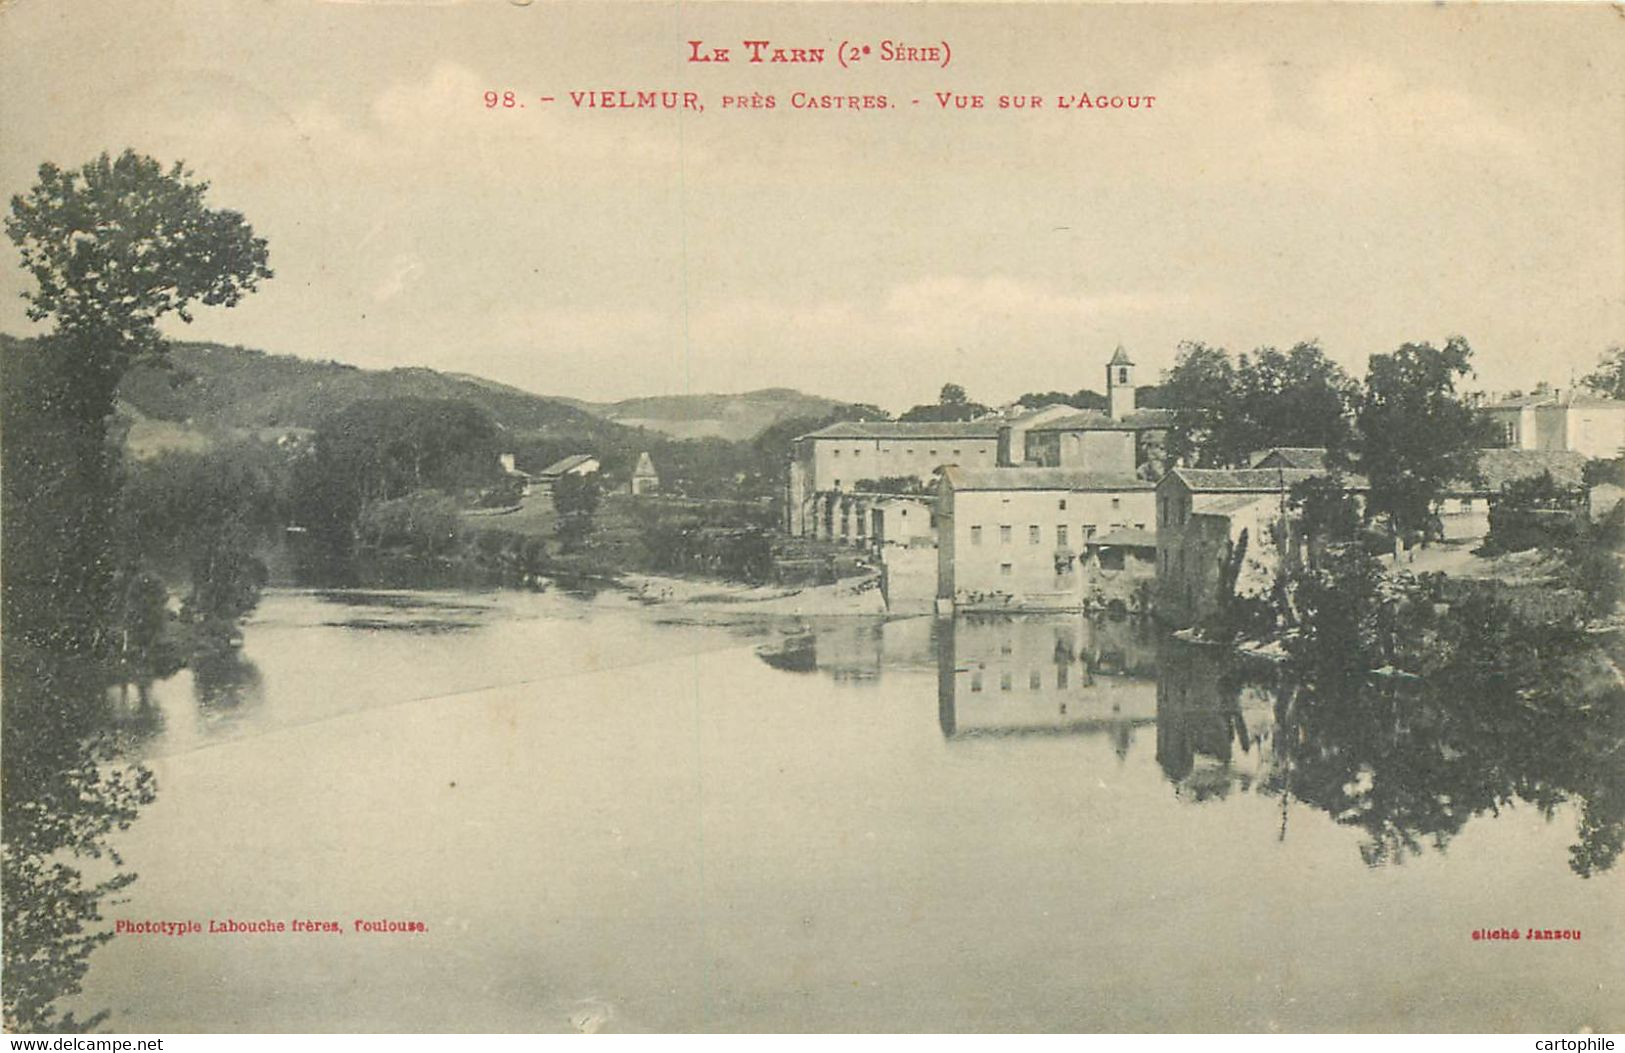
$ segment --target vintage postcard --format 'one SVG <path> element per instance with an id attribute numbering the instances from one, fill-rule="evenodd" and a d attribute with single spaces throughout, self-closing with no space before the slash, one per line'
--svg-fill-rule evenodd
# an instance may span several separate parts
<path id="1" fill-rule="evenodd" d="M 18 1033 L 591 1032 L 1533 1032 L 1567 1037 L 1625 1028 L 1625 618 L 1625 22 L 1617 5 L 554 3 L 525 0 L 8 0 L 0 5 L 0 360 L 5 1030 Z"/>

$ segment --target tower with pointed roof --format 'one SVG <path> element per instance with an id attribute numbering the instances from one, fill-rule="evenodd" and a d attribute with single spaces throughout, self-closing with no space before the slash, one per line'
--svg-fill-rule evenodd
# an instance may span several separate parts
<path id="1" fill-rule="evenodd" d="M 1109 416 L 1115 420 L 1120 420 L 1135 412 L 1134 364 L 1123 347 L 1119 344 L 1107 365 L 1107 392 Z"/>

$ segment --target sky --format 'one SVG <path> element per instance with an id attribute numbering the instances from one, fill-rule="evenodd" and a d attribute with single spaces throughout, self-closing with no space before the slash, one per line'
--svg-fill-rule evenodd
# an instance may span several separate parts
<path id="1" fill-rule="evenodd" d="M 1313 339 L 1358 376 L 1368 355 L 1460 333 L 1475 347 L 1479 387 L 1496 390 L 1570 381 L 1625 338 L 1625 17 L 1609 5 L 1356 6 L 1222 5 L 550 4 L 520 0 L 350 3 L 339 0 L 13 0 L 0 6 L 0 189 L 7 199 L 31 185 L 40 162 L 74 165 L 126 147 L 187 166 L 211 183 L 210 204 L 240 210 L 269 244 L 275 277 L 235 309 L 201 309 L 194 324 L 166 323 L 166 333 L 375 368 L 418 366 L 477 374 L 540 393 L 598 400 L 782 386 L 902 410 L 955 381 L 991 405 L 1030 391 L 1103 386 L 1105 360 L 1122 343 L 1152 383 L 1187 339 L 1244 351 Z M 705 112 L 574 108 L 572 90 L 693 90 Z M 33 333 L 20 298 L 28 275 L 0 265 L 0 332 Z M 826 49 L 824 64 L 746 64 L 742 40 Z M 797 109 L 792 93 L 885 95 L 895 108 L 877 111 Z M 1056 98 L 1079 93 L 1155 96 L 1149 109 L 1057 110 Z M 948 65 L 879 62 L 886 41 L 949 45 Z M 730 48 L 731 63 L 689 63 L 691 39 Z M 774 110 L 724 110 L 723 95 L 773 94 Z M 986 97 L 982 110 L 941 109 L 936 92 Z M 999 94 L 1043 96 L 1041 110 L 998 110 Z M 490 91 L 514 90 L 524 109 L 485 108 Z M 844 68 L 834 54 L 843 42 L 872 51 Z"/>

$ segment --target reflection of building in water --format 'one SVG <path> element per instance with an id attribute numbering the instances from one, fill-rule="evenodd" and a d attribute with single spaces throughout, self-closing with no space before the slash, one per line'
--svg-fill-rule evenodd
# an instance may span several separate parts
<path id="1" fill-rule="evenodd" d="M 879 678 L 883 670 L 928 670 L 931 666 L 933 640 L 936 630 L 933 618 L 916 618 L 885 621 L 865 619 L 839 618 L 813 623 L 802 632 L 758 653 L 765 663 L 786 671 L 801 672 L 821 671 L 838 680 L 870 680 Z"/>
<path id="2" fill-rule="evenodd" d="M 1144 625 L 1128 620 L 1091 620 L 1077 615 L 1035 616 L 964 616 L 938 623 L 939 716 L 947 738 L 1027 734 L 1105 734 L 1115 738 L 1119 756 L 1126 754 L 1136 728 L 1153 722 L 1157 695 L 1152 674 L 1156 648 Z"/>
<path id="3" fill-rule="evenodd" d="M 1167 641 L 1159 653 L 1156 693 L 1156 758 L 1164 773 L 1182 796 L 1203 800 L 1227 796 L 1233 785 L 1246 790 L 1263 776 L 1264 750 L 1273 732 L 1273 707 L 1267 694 L 1245 685 L 1230 667 L 1230 657 L 1220 649 Z"/>

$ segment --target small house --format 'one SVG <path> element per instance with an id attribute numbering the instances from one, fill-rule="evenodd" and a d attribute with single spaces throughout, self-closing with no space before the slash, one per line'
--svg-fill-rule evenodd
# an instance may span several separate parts
<path id="1" fill-rule="evenodd" d="M 649 453 L 645 451 L 640 454 L 633 471 L 630 484 L 630 492 L 635 496 L 655 493 L 659 490 L 660 480 Z"/>

